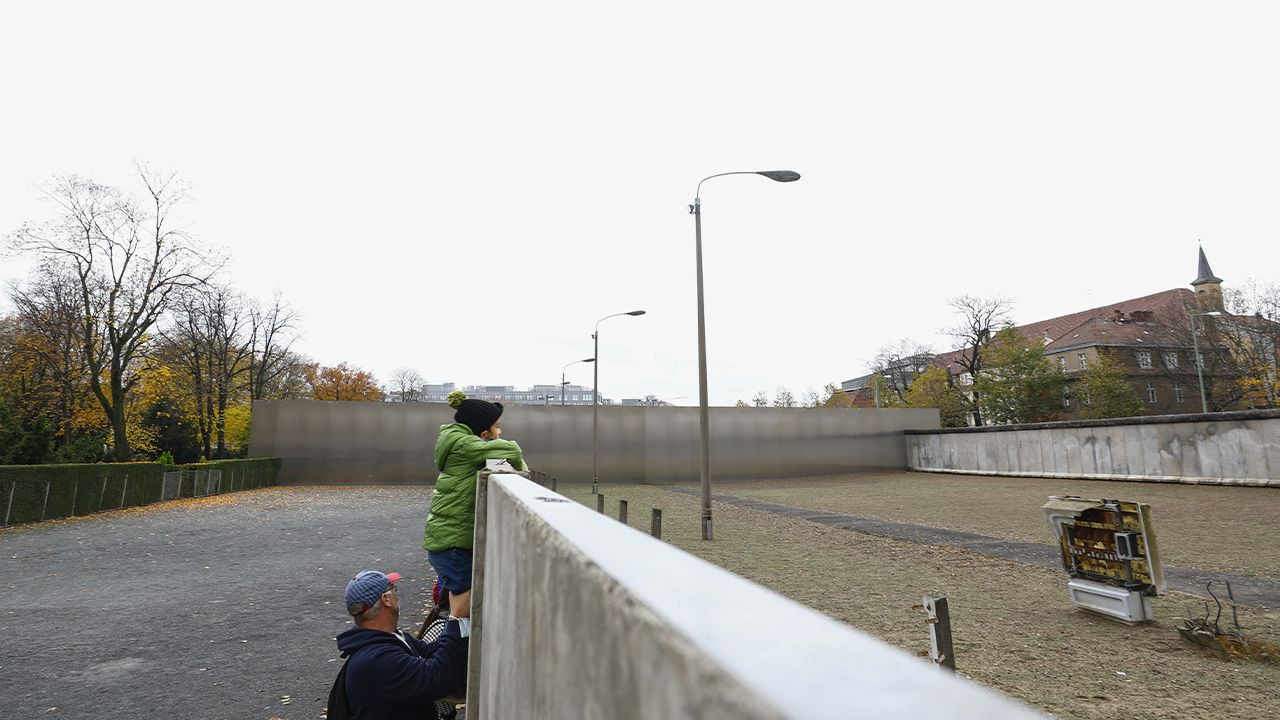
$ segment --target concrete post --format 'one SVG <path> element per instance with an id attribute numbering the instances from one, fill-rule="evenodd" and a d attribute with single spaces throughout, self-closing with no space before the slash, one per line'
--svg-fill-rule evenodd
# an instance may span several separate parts
<path id="1" fill-rule="evenodd" d="M 603 493 L 597 493 L 597 512 L 604 514 L 604 509 L 605 501 Z"/>
<path id="2" fill-rule="evenodd" d="M 651 535 L 656 538 L 661 539 L 662 527 L 662 509 L 652 508 Z"/>
<path id="3" fill-rule="evenodd" d="M 619 505 L 618 518 L 621 523 L 626 524 L 628 520 L 628 502 L 625 500 L 619 500 Z"/>
<path id="4" fill-rule="evenodd" d="M 551 484 L 550 488 L 553 492 L 557 490 L 557 477 L 552 475 L 551 480 Z"/>

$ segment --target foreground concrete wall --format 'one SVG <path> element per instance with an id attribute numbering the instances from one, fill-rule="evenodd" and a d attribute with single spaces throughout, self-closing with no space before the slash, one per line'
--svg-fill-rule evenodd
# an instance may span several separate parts
<path id="1" fill-rule="evenodd" d="M 435 482 L 433 451 L 439 426 L 452 421 L 453 410 L 445 404 L 296 401 L 254 402 L 250 455 L 282 457 L 281 484 L 405 484 Z M 931 409 L 712 408 L 710 412 L 712 463 L 716 478 L 726 480 L 816 476 L 867 470 L 901 470 L 908 464 L 903 430 L 939 428 L 938 412 Z M 689 407 L 600 407 L 599 412 L 600 477 L 611 482 L 666 482 L 698 479 L 698 408 Z M 592 407 L 511 405 L 503 418 L 504 437 L 519 441 L 531 466 L 569 482 L 590 480 L 592 457 Z"/>
<path id="2" fill-rule="evenodd" d="M 517 718 L 607 718 L 611 720 L 691 718 L 747 720 L 786 718 L 1035 718 L 1037 713 L 726 571 L 617 522 L 520 477 L 481 474 L 473 610 L 472 664 L 468 691 L 468 717 L 477 720 Z"/>
<path id="3" fill-rule="evenodd" d="M 1280 487 L 1280 411 L 1242 412 L 1053 423 L 1034 425 L 937 430 L 929 432 L 907 431 L 909 465 L 913 470 L 973 474 L 1242 485 Z"/>

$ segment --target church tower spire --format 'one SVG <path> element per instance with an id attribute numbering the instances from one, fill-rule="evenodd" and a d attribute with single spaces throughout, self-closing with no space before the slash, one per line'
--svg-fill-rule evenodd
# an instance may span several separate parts
<path id="1" fill-rule="evenodd" d="M 1195 290 L 1197 305 L 1204 311 L 1223 311 L 1222 291 L 1221 287 L 1222 279 L 1215 276 L 1201 246 L 1199 250 L 1197 278 L 1191 284 Z"/>

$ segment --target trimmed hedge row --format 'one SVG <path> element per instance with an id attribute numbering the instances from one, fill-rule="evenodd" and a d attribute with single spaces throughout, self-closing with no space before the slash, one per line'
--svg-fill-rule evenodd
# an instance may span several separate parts
<path id="1" fill-rule="evenodd" d="M 281 462 L 279 458 L 253 458 L 249 459 L 225 460 L 180 466 L 171 466 L 154 463 L 134 463 L 0 466 L 0 526 L 21 524 L 149 504 L 181 497 L 193 497 L 276 485 Z"/>

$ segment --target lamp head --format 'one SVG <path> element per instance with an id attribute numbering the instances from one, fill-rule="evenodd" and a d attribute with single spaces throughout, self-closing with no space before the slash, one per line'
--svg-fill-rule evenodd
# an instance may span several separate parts
<path id="1" fill-rule="evenodd" d="M 630 316 L 638 316 L 646 314 L 646 310 L 635 310 L 625 313 Z"/>
<path id="2" fill-rule="evenodd" d="M 797 172 L 788 170 L 773 170 L 771 171 L 756 171 L 756 173 L 778 182 L 793 182 L 800 179 L 801 175 Z"/>

